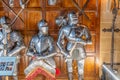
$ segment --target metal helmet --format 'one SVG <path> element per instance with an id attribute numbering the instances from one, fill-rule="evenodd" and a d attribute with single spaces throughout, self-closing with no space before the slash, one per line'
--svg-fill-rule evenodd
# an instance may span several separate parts
<path id="1" fill-rule="evenodd" d="M 44 34 L 48 34 L 48 24 L 46 20 L 42 20 L 38 23 L 38 27 L 40 31 Z"/>
<path id="2" fill-rule="evenodd" d="M 65 17 L 61 16 L 60 16 L 56 18 L 56 24 L 60 27 L 66 25 L 67 25 L 67 19 Z"/>
<path id="3" fill-rule="evenodd" d="M 78 17 L 74 11 L 71 12 L 67 14 L 69 15 L 67 15 L 69 23 L 73 24 L 77 24 L 78 22 Z"/>
<path id="4" fill-rule="evenodd" d="M 38 27 L 39 29 L 43 27 L 48 27 L 48 24 L 46 20 L 42 19 L 39 23 L 38 21 Z"/>
<path id="5" fill-rule="evenodd" d="M 9 24 L 10 20 L 8 17 L 4 16 L 0 18 L 0 24 Z"/>
<path id="6" fill-rule="evenodd" d="M 67 16 L 68 16 L 69 19 L 72 15 L 73 16 L 77 14 L 73 11 L 69 12 Z"/>

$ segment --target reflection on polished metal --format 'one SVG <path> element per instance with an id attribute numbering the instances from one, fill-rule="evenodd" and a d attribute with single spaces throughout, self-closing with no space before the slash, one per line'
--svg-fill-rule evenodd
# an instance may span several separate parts
<path id="1" fill-rule="evenodd" d="M 120 77 L 118 76 L 114 73 L 112 68 L 108 67 L 104 64 L 102 65 L 103 71 L 104 72 L 106 72 L 103 74 L 106 74 L 102 76 L 106 77 L 104 76 L 108 75 L 108 80 L 110 79 L 111 80 L 120 80 Z M 106 80 L 106 79 L 105 78 L 105 80 Z"/>
<path id="2" fill-rule="evenodd" d="M 9 0 L 9 4 L 11 8 L 12 7 L 14 6 L 14 0 Z M 23 6 L 23 0 L 20 0 L 20 6 Z"/>
<path id="3" fill-rule="evenodd" d="M 41 20 L 38 24 L 39 33 L 33 37 L 30 43 L 27 53 L 27 55 L 34 58 L 29 65 L 24 71 L 27 76 L 32 70 L 33 70 L 37 67 L 41 67 L 45 69 L 49 72 L 53 74 L 54 75 L 55 75 L 55 71 L 56 65 L 54 59 L 52 57 L 56 54 L 55 51 L 56 53 L 55 48 L 53 42 L 54 42 L 51 36 L 48 35 L 48 22 L 47 24 L 46 20 Z"/>
<path id="4" fill-rule="evenodd" d="M 8 22 L 6 22 L 6 17 L 4 16 L 0 18 L 0 24 L 4 24 Z"/>
<path id="5" fill-rule="evenodd" d="M 67 25 L 67 19 L 65 17 L 61 16 L 60 16 L 56 18 L 56 23 L 59 27 Z"/>
<path id="6" fill-rule="evenodd" d="M 23 36 L 19 35 L 21 34 L 16 31 L 12 31 L 10 26 L 8 26 L 9 24 L 7 22 L 8 18 L 7 20 L 7 17 L 4 17 L 0 18 L 0 23 L 2 27 L 1 31 L 0 32 L 1 33 L 0 36 L 4 36 L 0 38 L 0 47 L 1 45 L 0 50 L 0 56 L 5 56 L 16 57 L 17 59 L 16 64 L 14 70 L 13 76 L 14 80 L 18 80 L 18 75 L 17 77 L 18 71 L 18 64 L 20 61 L 20 56 L 19 52 L 23 49 L 25 48 L 22 37 Z M 10 35 L 10 37 L 8 40 L 8 35 Z"/>
<path id="7" fill-rule="evenodd" d="M 93 43 L 91 41 L 91 35 L 88 29 L 85 25 L 79 25 L 78 27 L 78 17 L 75 12 L 72 12 L 68 13 L 68 14 L 66 19 L 64 19 L 60 17 L 57 18 L 56 24 L 59 26 L 61 25 L 62 26 L 59 32 L 59 34 L 57 44 L 61 52 L 65 57 L 66 59 L 65 61 L 67 62 L 68 74 L 69 80 L 73 80 L 72 77 L 73 76 L 70 76 L 73 71 L 72 68 L 72 60 L 77 60 L 78 66 L 78 70 L 79 80 L 83 79 L 84 69 L 84 59 L 86 56 L 84 45 Z M 64 42 L 65 38 L 67 38 L 67 43 Z M 65 24 L 62 23 L 64 23 L 63 20 L 65 20 Z M 84 39 L 83 37 L 84 35 Z M 66 44 L 68 45 L 65 45 Z M 67 47 L 64 47 L 65 46 Z"/>
<path id="8" fill-rule="evenodd" d="M 25 4 L 24 4 L 23 0 L 20 0 L 20 4 L 21 8 L 25 9 L 23 8 L 25 8 Z"/>
<path id="9" fill-rule="evenodd" d="M 11 8 L 12 7 L 14 6 L 14 0 L 9 0 L 9 4 Z"/>
<path id="10" fill-rule="evenodd" d="M 48 4 L 51 5 L 55 5 L 57 1 L 58 0 L 48 0 Z"/>

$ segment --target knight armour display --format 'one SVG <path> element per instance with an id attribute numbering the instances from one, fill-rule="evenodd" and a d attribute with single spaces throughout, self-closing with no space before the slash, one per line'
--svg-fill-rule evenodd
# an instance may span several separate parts
<path id="1" fill-rule="evenodd" d="M 14 80 L 18 80 L 18 63 L 20 63 L 20 56 L 19 52 L 23 49 L 25 48 L 23 41 L 23 39 L 20 33 L 16 31 L 12 30 L 10 26 L 7 25 L 9 25 L 8 20 L 9 22 L 9 18 L 5 16 L 4 16 L 0 18 L 0 24 L 2 27 L 0 31 L 0 57 L 16 57 L 17 60 L 16 61 L 14 69 L 13 78 Z"/>
<path id="2" fill-rule="evenodd" d="M 68 13 L 66 19 L 65 17 L 61 17 L 61 16 L 56 19 L 56 23 L 58 26 L 62 26 L 59 32 L 59 34 L 57 44 L 61 52 L 64 56 L 66 60 L 67 64 L 68 72 L 68 76 L 69 80 L 73 80 L 73 76 L 72 73 L 73 71 L 72 66 L 72 62 L 73 60 L 77 60 L 78 68 L 78 80 L 83 80 L 84 78 L 84 59 L 86 58 L 86 54 L 85 50 L 84 45 L 93 43 L 91 41 L 91 37 L 90 33 L 88 29 L 85 25 L 78 25 L 78 17 L 75 12 L 71 11 L 73 12 Z M 66 39 L 67 41 L 64 40 Z M 68 43 L 65 43 L 66 42 Z"/>
<path id="3" fill-rule="evenodd" d="M 39 33 L 32 37 L 31 41 L 30 42 L 29 49 L 28 47 L 27 55 L 30 57 L 32 57 L 32 59 L 29 65 L 24 71 L 27 76 L 32 70 L 33 70 L 37 67 L 41 67 L 45 69 L 47 71 L 54 75 L 55 75 L 56 71 L 55 69 L 56 67 L 55 61 L 54 61 L 53 57 L 56 53 L 54 45 L 53 41 L 54 42 L 52 37 L 48 35 L 48 22 L 47 24 L 46 20 L 41 20 L 38 24 Z"/>

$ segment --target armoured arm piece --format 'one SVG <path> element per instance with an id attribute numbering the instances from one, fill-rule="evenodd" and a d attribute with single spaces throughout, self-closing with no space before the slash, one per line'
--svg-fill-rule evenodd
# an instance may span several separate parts
<path id="1" fill-rule="evenodd" d="M 0 41 L 0 50 L 3 50 L 4 48 L 3 42 L 2 44 Z"/>
<path id="2" fill-rule="evenodd" d="M 92 44 L 91 36 L 90 32 L 86 26 L 84 28 L 84 32 L 86 39 L 86 43 L 88 44 Z"/>
<path id="3" fill-rule="evenodd" d="M 0 42 L 2 42 L 3 38 L 3 34 L 1 30 L 0 32 Z"/>
<path id="4" fill-rule="evenodd" d="M 67 52 L 64 48 L 64 44 L 63 46 L 64 41 L 63 43 L 64 40 L 63 40 L 65 36 L 63 30 L 63 28 L 61 28 L 59 32 L 58 41 L 57 40 L 57 45 L 61 52 L 64 56 L 68 56 Z"/>
<path id="5" fill-rule="evenodd" d="M 75 43 L 87 44 L 86 43 L 86 41 L 80 37 L 72 37 L 68 36 L 68 37 L 70 40 L 68 41 Z M 77 34 L 76 33 L 76 35 L 77 35 Z"/>
<path id="6" fill-rule="evenodd" d="M 88 29 L 85 25 L 81 25 L 78 28 L 76 28 L 76 33 L 77 33 L 77 36 L 79 39 L 78 40 L 76 40 L 77 43 L 80 43 L 86 45 L 86 44 L 92 44 L 92 41 L 91 41 L 91 35 Z M 80 40 L 79 40 L 80 39 Z"/>
<path id="7" fill-rule="evenodd" d="M 53 42 L 54 42 L 52 37 L 48 37 L 49 39 L 48 38 L 49 48 L 49 52 L 50 54 L 55 53 L 55 48 Z"/>
<path id="8" fill-rule="evenodd" d="M 25 48 L 22 38 L 22 36 L 16 32 L 15 31 L 11 33 L 10 36 L 12 42 L 16 43 L 14 47 L 14 48 L 9 51 L 8 56 L 12 56 L 16 54 L 21 51 L 21 50 Z"/>
<path id="9" fill-rule="evenodd" d="M 48 39 L 49 48 L 47 52 L 49 54 L 45 56 L 38 56 L 37 59 L 45 59 L 51 57 L 52 57 L 57 54 L 55 50 L 55 48 L 53 42 L 54 42 L 52 38 L 52 37 L 49 36 Z"/>
<path id="10" fill-rule="evenodd" d="M 55 21 L 58 26 L 61 27 L 62 27 L 68 24 L 67 19 L 67 18 L 63 16 L 58 16 L 60 17 L 57 17 Z"/>
<path id="11" fill-rule="evenodd" d="M 25 46 L 23 45 L 19 46 L 18 46 L 8 53 L 8 56 L 12 56 L 16 54 L 21 51 L 21 50 L 25 48 Z"/>
<path id="12" fill-rule="evenodd" d="M 31 41 L 30 42 L 30 43 L 27 53 L 28 56 L 34 57 L 34 55 L 36 52 L 34 41 L 35 41 L 35 37 L 33 37 Z"/>

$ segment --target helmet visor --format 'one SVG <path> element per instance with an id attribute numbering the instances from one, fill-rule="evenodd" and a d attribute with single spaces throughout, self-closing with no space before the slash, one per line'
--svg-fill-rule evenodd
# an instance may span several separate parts
<path id="1" fill-rule="evenodd" d="M 48 27 L 41 27 L 41 29 L 40 29 L 43 34 L 48 34 Z"/>

